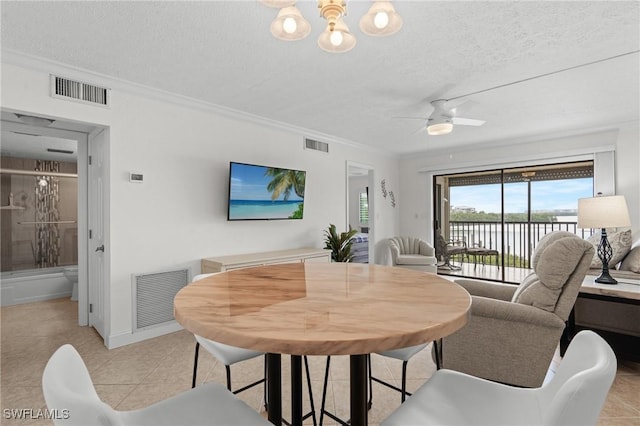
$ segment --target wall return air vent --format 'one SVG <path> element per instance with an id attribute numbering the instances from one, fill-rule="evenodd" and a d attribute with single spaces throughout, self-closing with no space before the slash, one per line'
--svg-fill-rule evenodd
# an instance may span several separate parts
<path id="1" fill-rule="evenodd" d="M 330 152 L 329 151 L 329 147 L 328 143 L 315 140 L 306 138 L 304 140 L 304 148 L 307 149 L 314 150 L 326 153 Z"/>
<path id="2" fill-rule="evenodd" d="M 180 270 L 135 275 L 132 277 L 133 323 L 133 331 L 137 332 L 148 328 L 157 326 L 174 321 L 173 310 L 173 300 L 178 291 L 187 285 L 190 280 L 190 269 L 178 269 Z"/>
<path id="3" fill-rule="evenodd" d="M 51 75 L 51 96 L 57 98 L 72 100 L 84 103 L 106 107 L 110 107 L 110 89 L 62 77 Z"/>

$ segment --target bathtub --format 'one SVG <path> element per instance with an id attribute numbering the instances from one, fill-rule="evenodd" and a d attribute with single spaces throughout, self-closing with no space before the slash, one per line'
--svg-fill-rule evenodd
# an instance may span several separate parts
<path id="1" fill-rule="evenodd" d="M 6 306 L 34 302 L 64 297 L 70 297 L 72 293 L 72 284 L 65 276 L 63 272 L 64 268 L 73 265 L 69 265 L 64 267 L 58 267 L 20 271 L 2 272 L 0 278 L 0 306 Z"/>

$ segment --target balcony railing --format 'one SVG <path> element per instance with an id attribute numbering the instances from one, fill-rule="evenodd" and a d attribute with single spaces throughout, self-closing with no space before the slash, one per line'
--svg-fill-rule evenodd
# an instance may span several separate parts
<path id="1" fill-rule="evenodd" d="M 587 239 L 592 233 L 591 229 L 578 228 L 576 222 L 531 223 L 527 222 L 483 222 L 461 221 L 449 221 L 449 240 L 456 241 L 462 241 L 469 247 L 483 247 L 487 249 L 498 251 L 499 256 L 486 260 L 492 264 L 514 267 L 528 268 L 531 263 L 531 256 L 541 238 L 552 231 L 566 231 Z"/>

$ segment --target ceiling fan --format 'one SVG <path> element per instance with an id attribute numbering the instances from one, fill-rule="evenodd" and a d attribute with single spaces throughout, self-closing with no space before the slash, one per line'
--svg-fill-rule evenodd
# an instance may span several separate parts
<path id="1" fill-rule="evenodd" d="M 480 126 L 486 123 L 485 121 L 476 119 L 457 117 L 455 114 L 455 110 L 461 103 L 452 106 L 448 100 L 439 99 L 430 102 L 434 109 L 427 121 L 427 130 L 429 135 L 441 135 L 450 133 L 455 125 Z"/>
<path id="2" fill-rule="evenodd" d="M 454 125 L 479 126 L 485 124 L 485 121 L 476 119 L 466 118 L 456 116 L 456 108 L 467 101 L 453 103 L 452 100 L 439 99 L 430 102 L 433 109 L 431 113 L 427 115 L 427 121 L 426 126 L 428 134 L 434 136 L 448 134 L 453 130 Z M 424 120 L 424 117 L 397 117 L 401 118 L 419 119 Z"/>

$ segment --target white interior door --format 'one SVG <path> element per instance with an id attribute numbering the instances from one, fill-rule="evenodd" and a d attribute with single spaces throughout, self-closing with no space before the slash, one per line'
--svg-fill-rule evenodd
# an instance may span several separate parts
<path id="1" fill-rule="evenodd" d="M 102 130 L 94 136 L 90 136 L 88 146 L 89 159 L 88 172 L 88 202 L 89 206 L 88 223 L 89 232 L 88 239 L 88 290 L 89 312 L 89 325 L 94 327 L 102 337 L 106 339 L 106 332 L 105 328 L 106 320 L 105 312 L 107 307 L 105 282 L 107 274 L 106 261 L 106 224 L 105 215 L 106 183 L 107 137 L 106 130 Z"/>

